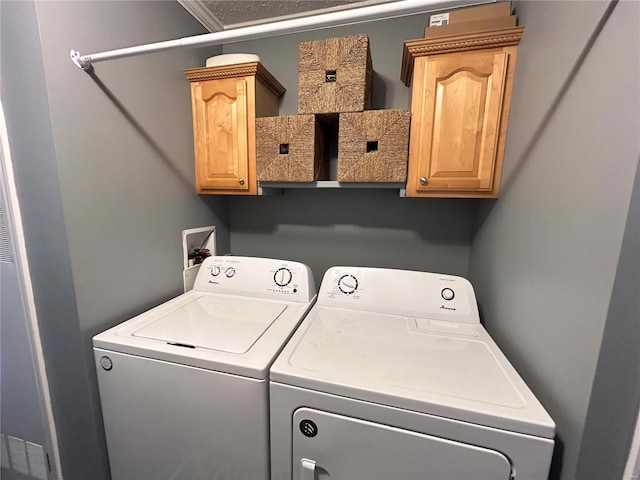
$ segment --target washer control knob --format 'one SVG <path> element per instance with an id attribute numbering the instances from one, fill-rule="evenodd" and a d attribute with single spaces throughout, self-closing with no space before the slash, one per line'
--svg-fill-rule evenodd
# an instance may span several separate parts
<path id="1" fill-rule="evenodd" d="M 233 277 L 234 276 L 236 272 L 234 268 L 232 267 L 228 267 L 225 271 L 225 276 L 229 278 Z"/>
<path id="2" fill-rule="evenodd" d="M 350 274 L 342 275 L 338 281 L 338 287 L 341 292 L 345 294 L 353 294 L 357 290 L 358 286 L 358 281 L 355 276 Z"/>
<path id="3" fill-rule="evenodd" d="M 274 277 L 274 281 L 278 286 L 283 287 L 287 285 L 291 282 L 292 278 L 292 274 L 290 270 L 285 267 L 281 267 L 275 272 Z"/>
<path id="4" fill-rule="evenodd" d="M 211 269 L 210 271 L 212 276 L 214 276 L 214 277 L 219 275 L 221 271 L 220 267 L 218 265 L 214 265 Z"/>
<path id="5" fill-rule="evenodd" d="M 448 301 L 452 300 L 455 296 L 455 292 L 450 288 L 447 287 L 447 288 L 442 289 L 441 294 L 441 295 L 443 299 Z"/>

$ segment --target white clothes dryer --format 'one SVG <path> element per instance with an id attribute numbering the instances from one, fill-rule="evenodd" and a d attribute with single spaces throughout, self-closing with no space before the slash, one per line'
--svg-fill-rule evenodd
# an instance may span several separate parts
<path id="1" fill-rule="evenodd" d="M 94 337 L 93 344 L 112 479 L 117 480 L 203 479 L 269 479 L 268 368 L 316 299 L 315 288 L 310 268 L 300 263 L 280 260 L 244 257 L 208 257 L 201 267 L 192 290 Z"/>
<path id="2" fill-rule="evenodd" d="M 518 480 L 547 478 L 554 445 L 555 424 L 480 323 L 474 289 L 465 278 L 428 273 L 374 268 L 334 267 L 326 271 L 316 303 L 270 369 L 272 479 L 393 480 Z"/>

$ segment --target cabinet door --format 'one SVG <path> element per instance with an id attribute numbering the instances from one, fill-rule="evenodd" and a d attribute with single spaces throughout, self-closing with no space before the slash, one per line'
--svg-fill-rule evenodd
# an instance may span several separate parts
<path id="1" fill-rule="evenodd" d="M 210 190 L 232 190 L 240 192 L 248 190 L 250 185 L 249 177 L 247 87 L 246 79 L 231 78 L 192 83 L 192 92 L 193 106 L 197 187 L 199 192 Z"/>
<path id="2" fill-rule="evenodd" d="M 407 193 L 417 195 L 438 192 L 476 192 L 489 194 L 494 190 L 495 170 L 507 69 L 508 53 L 495 51 L 490 53 L 461 53 L 417 58 L 414 73 L 413 103 L 409 177 Z"/>

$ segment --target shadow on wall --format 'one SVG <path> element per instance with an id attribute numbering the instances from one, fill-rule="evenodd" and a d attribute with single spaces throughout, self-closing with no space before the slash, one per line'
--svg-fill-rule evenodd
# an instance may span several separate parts
<path id="1" fill-rule="evenodd" d="M 564 82 L 538 126 L 533 133 L 530 140 L 525 147 L 520 157 L 514 161 L 514 165 L 509 174 L 506 171 L 502 178 L 501 192 L 501 196 L 507 195 L 511 187 L 523 169 L 525 165 L 545 131 L 548 124 L 561 104 L 564 98 L 606 24 L 617 4 L 617 1 L 611 1 L 577 59 Z M 480 228 L 495 206 L 496 200 L 486 200 L 478 209 L 478 213 L 474 230 L 474 235 Z"/>
<path id="2" fill-rule="evenodd" d="M 174 164 L 169 156 L 159 145 L 153 138 L 133 116 L 122 103 L 97 75 L 92 65 L 86 72 L 106 96 L 129 123 L 132 127 L 145 141 L 157 156 L 174 175 L 181 180 L 181 182 L 189 191 L 194 191 L 194 181 L 185 177 Z"/>
<path id="3" fill-rule="evenodd" d="M 372 103 L 371 110 L 385 109 L 387 104 L 386 101 L 387 83 L 391 80 L 385 78 L 379 73 L 374 70 L 373 74 L 372 83 Z"/>
<path id="4" fill-rule="evenodd" d="M 86 72 L 87 74 L 110 101 L 155 154 L 157 159 L 176 177 L 189 193 L 195 193 L 195 179 L 186 177 L 183 172 L 179 170 L 170 156 L 158 143 L 153 137 L 131 113 L 117 97 L 97 75 L 92 65 Z M 220 220 L 222 224 L 217 225 L 219 232 L 218 252 L 222 254 L 227 254 L 230 250 L 227 233 L 228 217 L 228 209 L 227 202 L 228 198 L 224 196 L 204 195 L 200 197 L 203 202 Z"/>
<path id="5" fill-rule="evenodd" d="M 231 251 L 235 255 L 259 256 L 295 260 L 307 264 L 314 273 L 316 284 L 320 284 L 324 273 L 330 266 L 343 265 L 365 266 L 436 272 L 467 276 L 471 234 L 477 202 L 473 200 L 447 199 L 400 198 L 397 190 L 375 190 L 355 189 L 349 190 L 317 189 L 313 190 L 286 190 L 281 196 L 269 197 L 235 198 L 230 200 Z"/>
<path id="6" fill-rule="evenodd" d="M 562 467 L 564 452 L 564 443 L 562 439 L 556 434 L 555 441 L 555 445 L 550 469 L 549 480 L 559 480 L 561 477 Z"/>
<path id="7" fill-rule="evenodd" d="M 329 227 L 336 230 L 349 231 L 365 228 L 399 231 L 406 230 L 415 232 L 421 239 L 435 243 L 468 244 L 477 201 L 468 199 L 400 198 L 397 189 L 381 190 L 347 189 L 284 190 L 282 195 L 257 197 L 235 198 L 231 200 L 231 219 L 233 232 L 273 233 L 287 225 L 307 227 Z"/>

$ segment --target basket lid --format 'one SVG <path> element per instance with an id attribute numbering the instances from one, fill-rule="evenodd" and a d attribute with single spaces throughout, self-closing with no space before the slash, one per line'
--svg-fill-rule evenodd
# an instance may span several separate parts
<path id="1" fill-rule="evenodd" d="M 206 67 L 214 67 L 228 65 L 251 62 L 259 62 L 260 60 L 259 56 L 254 54 L 248 54 L 236 53 L 234 54 L 224 54 L 211 57 L 206 60 Z"/>

